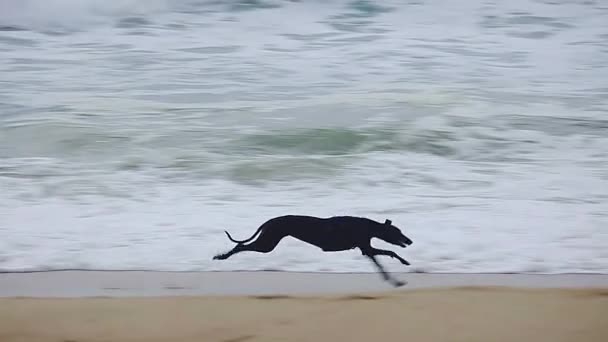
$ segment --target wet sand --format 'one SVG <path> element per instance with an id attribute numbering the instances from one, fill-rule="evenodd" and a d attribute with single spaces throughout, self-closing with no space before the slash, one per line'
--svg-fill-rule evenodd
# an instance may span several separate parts
<path id="1" fill-rule="evenodd" d="M 15 274 L 0 274 L 0 332 L 0 341 L 186 341 L 363 341 L 369 341 L 375 338 L 399 341 L 608 341 L 608 275 L 430 274 L 397 274 L 397 278 L 409 281 L 407 286 L 395 289 L 380 281 L 375 274 L 332 274 L 265 272 L 210 272 L 206 273 L 65 271 Z"/>

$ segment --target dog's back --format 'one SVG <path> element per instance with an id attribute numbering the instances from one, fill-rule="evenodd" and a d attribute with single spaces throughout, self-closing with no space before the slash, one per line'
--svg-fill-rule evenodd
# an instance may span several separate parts
<path id="1" fill-rule="evenodd" d="M 288 235 L 303 241 L 317 246 L 326 251 L 338 251 L 351 249 L 370 239 L 370 229 L 373 225 L 378 223 L 369 219 L 350 216 L 337 216 L 325 218 L 301 215 L 287 215 L 271 219 L 264 224 L 264 230 L 269 234 Z"/>
<path id="2" fill-rule="evenodd" d="M 287 229 L 286 233 L 301 231 L 318 231 L 319 233 L 345 235 L 356 234 L 372 229 L 376 226 L 382 224 L 367 218 L 352 216 L 334 216 L 325 218 L 305 215 L 285 215 L 272 218 L 263 225 L 273 229 Z"/>

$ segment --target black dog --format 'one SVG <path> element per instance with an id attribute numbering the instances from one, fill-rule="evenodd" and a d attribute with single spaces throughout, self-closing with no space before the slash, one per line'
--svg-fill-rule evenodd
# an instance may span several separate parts
<path id="1" fill-rule="evenodd" d="M 404 247 L 412 244 L 411 240 L 407 237 L 387 219 L 383 224 L 366 218 L 347 216 L 340 216 L 328 218 L 289 215 L 273 218 L 262 224 L 250 238 L 240 241 L 233 239 L 229 233 L 225 232 L 230 240 L 238 244 L 231 251 L 215 256 L 214 260 L 224 260 L 237 253 L 245 251 L 253 251 L 267 253 L 273 250 L 284 237 L 290 236 L 318 247 L 327 252 L 342 251 L 357 248 L 361 250 L 362 254 L 371 259 L 381 273 L 384 279 L 397 287 L 405 284 L 402 282 L 391 278 L 381 265 L 376 259 L 375 255 L 383 255 L 395 258 L 405 265 L 410 265 L 407 261 L 392 251 L 373 248 L 370 243 L 372 238 L 378 238 L 392 244 Z M 255 241 L 245 244 L 257 237 Z"/>

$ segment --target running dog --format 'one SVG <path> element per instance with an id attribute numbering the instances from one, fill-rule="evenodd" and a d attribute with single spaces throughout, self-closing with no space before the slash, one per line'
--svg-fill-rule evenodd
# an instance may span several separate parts
<path id="1" fill-rule="evenodd" d="M 402 233 L 400 229 L 393 225 L 391 220 L 387 219 L 383 224 L 367 218 L 348 216 L 338 216 L 327 218 L 297 215 L 287 215 L 273 218 L 263 223 L 251 237 L 245 240 L 235 240 L 226 230 L 225 232 L 229 239 L 237 245 L 227 253 L 216 255 L 213 260 L 224 260 L 237 253 L 245 251 L 252 251 L 264 253 L 271 252 L 283 238 L 290 236 L 318 247 L 326 252 L 344 251 L 357 248 L 376 265 L 384 280 L 396 287 L 406 284 L 390 277 L 383 267 L 376 259 L 376 255 L 385 255 L 399 260 L 402 264 L 409 265 L 411 264 L 392 251 L 377 249 L 370 244 L 372 238 L 378 238 L 392 244 L 402 247 L 406 247 L 412 244 L 411 240 Z M 256 237 L 255 241 L 248 243 Z"/>

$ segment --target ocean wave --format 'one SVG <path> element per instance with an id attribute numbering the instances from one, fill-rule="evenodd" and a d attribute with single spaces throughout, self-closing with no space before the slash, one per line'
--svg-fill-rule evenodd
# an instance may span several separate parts
<path id="1" fill-rule="evenodd" d="M 5 31 L 32 30 L 47 33 L 68 33 L 80 31 L 99 26 L 112 26 L 129 29 L 154 25 L 156 17 L 165 15 L 182 13 L 203 15 L 211 15 L 220 13 L 233 14 L 250 11 L 276 9 L 300 2 L 295 0 L 234 0 L 228 1 L 206 0 L 117 0 L 113 1 L 93 0 L 25 0 L 17 2 L 0 2 L 0 30 Z M 392 7 L 365 0 L 339 1 L 340 14 L 332 14 L 326 22 L 338 29 L 354 30 L 364 19 L 374 17 L 392 11 Z M 323 5 L 319 3 L 314 5 Z"/>
<path id="2" fill-rule="evenodd" d="M 69 33 L 100 25 L 111 24 L 129 17 L 144 16 L 165 12 L 169 9 L 167 0 L 118 0 L 114 1 L 92 0 L 24 0 L 22 1 L 4 1 L 0 3 L 0 25 L 6 27 L 14 27 L 22 30 L 26 29 L 48 33 Z"/>
<path id="3" fill-rule="evenodd" d="M 176 169 L 207 167 L 205 161 L 213 161 L 216 165 L 249 158 L 268 158 L 267 162 L 278 159 L 292 160 L 296 158 L 353 157 L 364 158 L 367 153 L 415 153 L 428 154 L 446 158 L 475 158 L 474 153 L 478 153 L 480 158 L 489 153 L 498 153 L 497 149 L 513 149 L 515 144 L 526 149 L 526 142 L 493 137 L 490 130 L 484 135 L 471 130 L 463 131 L 453 127 L 421 127 L 417 125 L 400 124 L 389 127 L 351 128 L 342 127 L 301 129 L 297 128 L 264 130 L 258 129 L 250 133 L 233 131 L 229 129 L 205 128 L 196 129 L 170 128 L 163 130 L 147 130 L 135 127 L 117 127 L 113 125 L 94 124 L 91 117 L 88 123 L 73 123 L 50 120 L 21 121 L 18 125 L 4 125 L 0 142 L 0 156 L 7 158 L 30 158 L 40 156 L 56 158 L 69 162 L 119 165 L 123 168 L 139 169 L 133 164 L 134 156 L 144 166 L 156 165 L 163 168 Z"/>
<path id="4" fill-rule="evenodd" d="M 4 62 L 0 66 L 0 177 L 0 270 L 60 268 L 203 270 L 261 268 L 345 271 L 373 270 L 346 252 L 328 261 L 314 250 L 285 240 L 272 258 L 256 255 L 219 264 L 211 260 L 212 254 L 229 246 L 222 231 L 227 227 L 244 237 L 267 218 L 287 213 L 320 215 L 351 214 L 397 221 L 417 243 L 406 251 L 418 271 L 606 271 L 607 167 L 608 160 L 606 10 L 600 3 L 522 1 L 489 5 L 483 1 L 434 3 L 429 1 L 301 0 L 214 1 L 210 0 L 26 0 L 0 2 L 0 49 Z"/>

